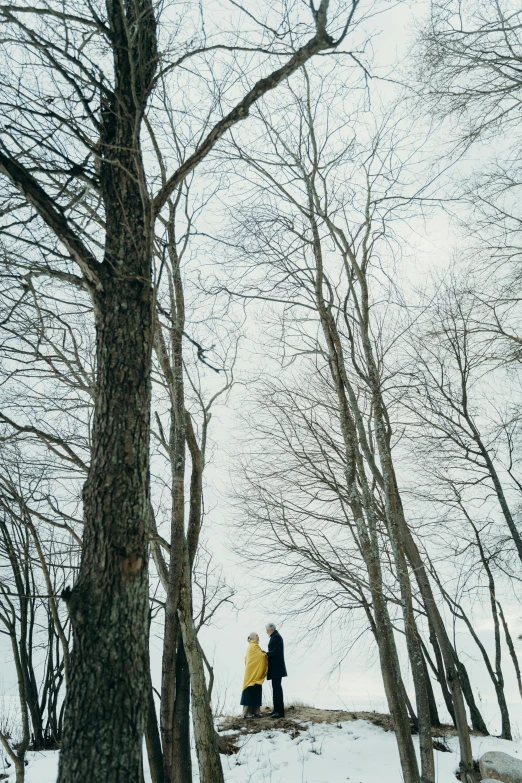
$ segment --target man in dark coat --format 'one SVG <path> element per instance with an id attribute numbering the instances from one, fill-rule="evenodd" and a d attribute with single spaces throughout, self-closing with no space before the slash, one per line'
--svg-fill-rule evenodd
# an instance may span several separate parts
<path id="1" fill-rule="evenodd" d="M 270 716 L 273 718 L 282 718 L 285 714 L 282 685 L 281 684 L 282 678 L 287 676 L 284 655 L 284 644 L 283 639 L 277 630 L 275 624 L 269 623 L 266 627 L 266 632 L 270 636 L 267 655 L 268 659 L 268 670 L 267 679 L 272 681 L 273 699 L 273 711 Z"/>

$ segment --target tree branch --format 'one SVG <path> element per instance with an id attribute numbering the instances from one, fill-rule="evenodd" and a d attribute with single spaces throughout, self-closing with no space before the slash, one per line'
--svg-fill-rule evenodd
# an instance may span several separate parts
<path id="1" fill-rule="evenodd" d="M 337 44 L 326 31 L 327 13 L 329 0 L 321 0 L 319 8 L 314 15 L 316 23 L 316 34 L 303 46 L 294 53 L 287 63 L 274 71 L 268 76 L 258 81 L 236 106 L 215 125 L 202 142 L 180 167 L 175 171 L 159 191 L 153 201 L 153 214 L 158 215 L 169 198 L 180 183 L 208 154 L 228 129 L 247 117 L 253 104 L 288 78 L 301 67 L 313 56 L 323 50 L 334 48 Z M 346 35 L 347 30 L 359 0 L 352 0 L 352 10 L 342 38 Z"/>
<path id="2" fill-rule="evenodd" d="M 84 244 L 71 227 L 63 213 L 30 172 L 21 164 L 0 150 L 0 170 L 24 196 L 67 249 L 82 271 L 87 283 L 99 290 L 101 289 L 101 283 L 98 272 L 96 259 Z"/>

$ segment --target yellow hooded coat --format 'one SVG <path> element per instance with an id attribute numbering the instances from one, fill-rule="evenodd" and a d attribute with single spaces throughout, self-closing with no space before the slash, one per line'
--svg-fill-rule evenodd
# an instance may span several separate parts
<path id="1" fill-rule="evenodd" d="M 266 653 L 260 647 L 258 642 L 253 640 L 249 642 L 245 659 L 245 672 L 243 686 L 243 690 L 253 685 L 262 685 L 266 677 L 268 669 L 268 661 Z"/>

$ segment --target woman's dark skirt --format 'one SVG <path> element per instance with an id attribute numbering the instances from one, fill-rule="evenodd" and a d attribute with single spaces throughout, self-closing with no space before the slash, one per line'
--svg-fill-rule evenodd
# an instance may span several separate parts
<path id="1" fill-rule="evenodd" d="M 262 703 L 262 685 L 257 684 L 248 687 L 242 691 L 242 694 L 240 704 L 243 706 L 256 707 L 260 707 Z"/>

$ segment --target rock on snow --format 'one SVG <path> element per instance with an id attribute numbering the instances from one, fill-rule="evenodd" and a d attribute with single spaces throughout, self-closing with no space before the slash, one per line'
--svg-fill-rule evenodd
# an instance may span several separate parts
<path id="1" fill-rule="evenodd" d="M 491 751 L 485 753 L 480 760 L 480 769 L 481 773 L 484 777 L 505 783 L 522 783 L 522 760 L 506 753 L 498 751 Z"/>

